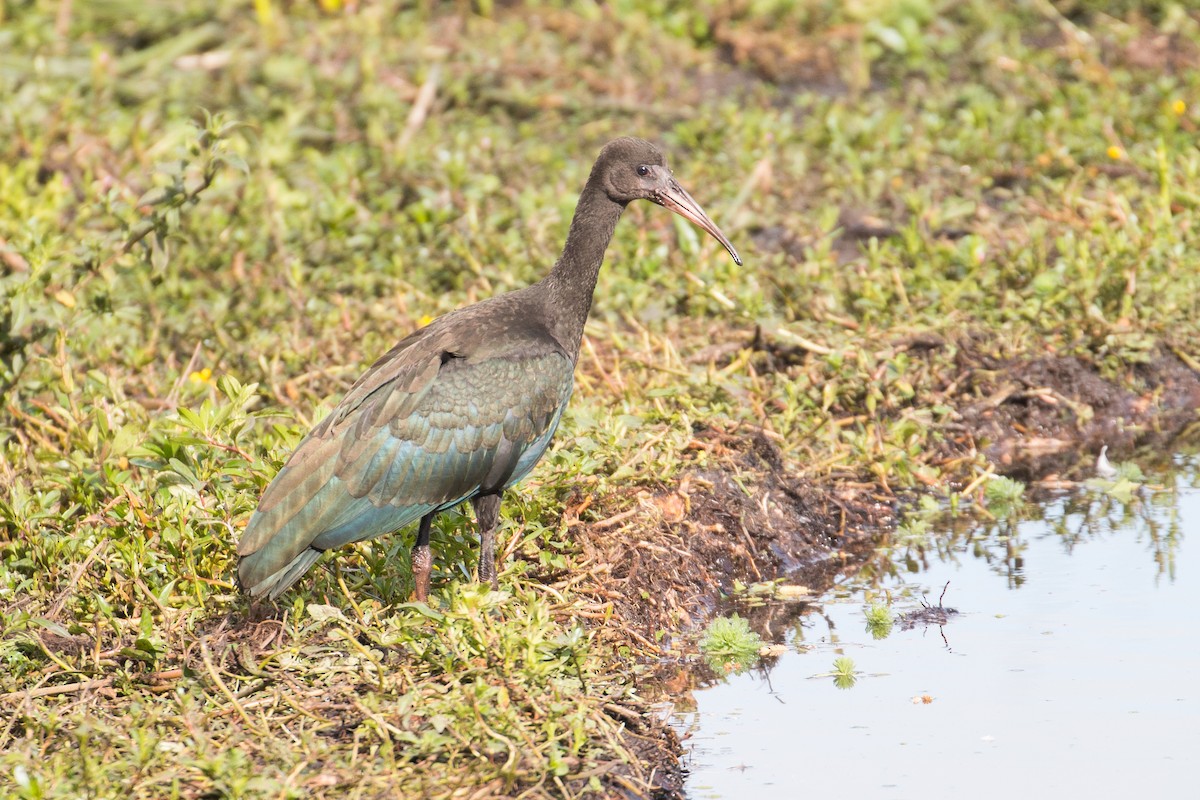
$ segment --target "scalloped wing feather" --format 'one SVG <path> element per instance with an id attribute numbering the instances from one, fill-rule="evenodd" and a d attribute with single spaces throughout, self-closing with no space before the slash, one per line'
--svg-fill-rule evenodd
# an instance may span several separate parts
<path id="1" fill-rule="evenodd" d="M 240 542 L 239 581 L 253 594 L 268 592 L 274 599 L 309 568 L 321 551 L 386 534 L 433 512 L 451 507 L 476 494 L 497 492 L 528 474 L 548 446 L 573 387 L 573 364 L 560 349 L 542 343 L 519 354 L 481 359 L 443 358 L 440 352 L 417 361 L 399 345 L 364 376 L 330 415 L 308 435 L 267 489 Z"/>

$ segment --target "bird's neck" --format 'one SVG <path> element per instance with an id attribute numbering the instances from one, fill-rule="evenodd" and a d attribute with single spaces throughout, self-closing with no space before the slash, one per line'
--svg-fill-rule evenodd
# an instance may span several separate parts
<path id="1" fill-rule="evenodd" d="M 579 199 L 562 254 L 551 272 L 543 282 L 553 335 L 569 352 L 573 361 L 577 360 L 584 327 L 591 305 L 599 271 L 607 248 L 624 207 L 611 199 L 594 181 L 589 181 Z"/>

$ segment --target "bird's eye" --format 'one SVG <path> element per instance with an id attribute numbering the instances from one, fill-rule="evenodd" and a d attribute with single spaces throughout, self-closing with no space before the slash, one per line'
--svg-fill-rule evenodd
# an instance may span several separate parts
<path id="1" fill-rule="evenodd" d="M 645 165 L 641 165 L 637 167 L 637 175 L 644 177 L 650 174 L 650 168 Z"/>

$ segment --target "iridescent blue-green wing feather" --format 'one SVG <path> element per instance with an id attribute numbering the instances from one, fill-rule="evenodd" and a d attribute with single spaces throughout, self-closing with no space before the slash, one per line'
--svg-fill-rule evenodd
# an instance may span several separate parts
<path id="1" fill-rule="evenodd" d="M 239 580 L 247 592 L 277 597 L 313 564 L 322 551 L 392 532 L 433 511 L 449 508 L 474 495 L 498 492 L 526 474 L 546 450 L 572 387 L 572 363 L 555 347 L 535 347 L 518 354 L 472 359 L 441 352 L 423 359 L 399 358 L 366 374 L 331 415 L 310 433 L 267 489 L 239 544 Z"/>

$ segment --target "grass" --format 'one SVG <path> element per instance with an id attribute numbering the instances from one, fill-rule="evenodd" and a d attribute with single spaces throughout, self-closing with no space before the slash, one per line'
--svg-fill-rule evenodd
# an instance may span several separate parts
<path id="1" fill-rule="evenodd" d="M 655 599 L 623 596 L 584 553 L 647 495 L 720 463 L 695 437 L 700 430 L 765 430 L 796 478 L 813 485 L 853 482 L 879 492 L 980 490 L 993 466 L 959 419 L 977 384 L 956 382 L 967 362 L 981 381 L 1015 359 L 1077 357 L 1102 377 L 1158 402 L 1140 369 L 1165 357 L 1200 366 L 1200 271 L 1194 267 L 1200 230 L 1199 17 L 1177 4 L 1111 9 L 1105 4 L 897 2 L 854 4 L 632 0 L 601 4 L 245 3 L 9 0 L 0 6 L 0 296 L 0 790 L 22 797 L 576 796 L 646 785 L 658 750 L 636 686 L 656 631 L 613 624 L 615 607 Z M 605 140 L 625 133 L 662 140 L 679 178 L 731 237 L 747 264 L 734 266 L 713 242 L 651 206 L 629 209 L 602 272 L 573 400 L 552 453 L 504 505 L 502 593 L 473 588 L 474 541 L 462 519 L 446 514 L 437 527 L 434 611 L 409 606 L 408 533 L 359 547 L 314 570 L 270 615 L 251 610 L 231 585 L 235 541 L 260 493 L 297 441 L 369 362 L 428 317 L 537 279 L 555 259 L 592 158 Z M 1057 404 L 1081 424 L 1095 408 L 1029 388 L 1012 402 Z"/>

